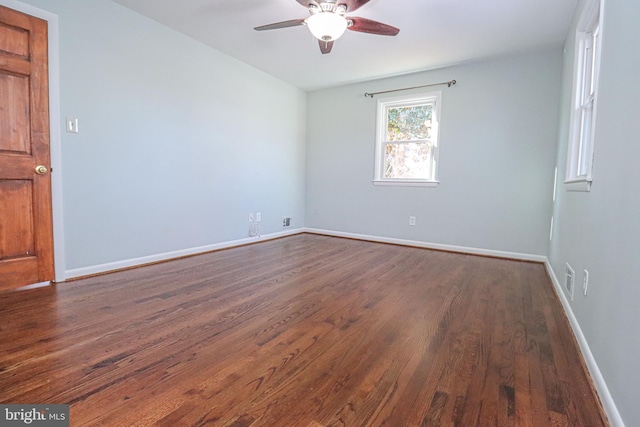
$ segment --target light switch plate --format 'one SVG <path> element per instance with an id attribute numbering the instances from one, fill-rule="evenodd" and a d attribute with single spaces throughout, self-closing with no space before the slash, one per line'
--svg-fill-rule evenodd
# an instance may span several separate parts
<path id="1" fill-rule="evenodd" d="M 66 119 L 66 131 L 70 133 L 79 133 L 78 127 L 79 121 L 77 117 L 71 117 L 67 116 Z"/>

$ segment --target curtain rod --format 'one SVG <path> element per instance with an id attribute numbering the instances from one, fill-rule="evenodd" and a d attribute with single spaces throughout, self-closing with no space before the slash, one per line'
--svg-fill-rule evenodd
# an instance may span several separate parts
<path id="1" fill-rule="evenodd" d="M 384 91 L 371 93 L 365 93 L 364 96 L 367 97 L 367 96 L 373 98 L 374 94 L 375 95 L 394 92 L 414 89 L 427 87 L 443 85 L 448 85 L 446 86 L 450 87 L 458 82 L 455 80 L 451 80 L 451 81 L 439 83 L 425 85 L 398 89 Z"/>

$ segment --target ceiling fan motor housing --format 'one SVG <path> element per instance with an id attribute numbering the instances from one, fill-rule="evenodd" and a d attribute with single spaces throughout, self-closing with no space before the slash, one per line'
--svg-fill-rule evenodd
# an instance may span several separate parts
<path id="1" fill-rule="evenodd" d="M 389 36 L 398 35 L 399 29 L 380 22 L 365 18 L 345 16 L 347 12 L 353 12 L 366 4 L 371 0 L 295 0 L 307 9 L 310 15 L 308 18 L 296 19 L 255 27 L 257 31 L 269 30 L 306 25 L 314 37 L 318 39 L 322 54 L 330 53 L 333 46 L 333 42 L 342 36 L 347 29 L 358 32 Z"/>
<path id="2" fill-rule="evenodd" d="M 318 39 L 327 42 L 338 39 L 344 33 L 348 26 L 348 23 L 344 16 L 334 12 L 328 12 L 324 11 L 312 15 L 304 21 L 305 22 L 312 34 Z"/>

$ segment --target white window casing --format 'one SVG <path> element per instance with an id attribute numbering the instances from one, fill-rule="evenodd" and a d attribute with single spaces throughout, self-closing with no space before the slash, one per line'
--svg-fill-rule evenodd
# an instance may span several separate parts
<path id="1" fill-rule="evenodd" d="M 441 117 L 442 91 L 383 98 L 377 100 L 377 111 L 374 185 L 381 186 L 409 186 L 434 187 L 438 185 L 438 179 L 439 125 Z M 389 119 L 390 111 L 409 110 L 419 108 L 428 112 L 430 119 L 425 127 L 426 131 L 421 138 L 413 137 L 389 139 Z"/>
<path id="2" fill-rule="evenodd" d="M 598 80 L 600 65 L 600 54 L 602 42 L 601 8 L 603 0 L 589 0 L 585 5 L 577 27 L 575 47 L 572 104 L 565 185 L 566 189 L 570 191 L 589 191 L 591 186 L 595 138 L 595 132 L 598 92 Z"/>

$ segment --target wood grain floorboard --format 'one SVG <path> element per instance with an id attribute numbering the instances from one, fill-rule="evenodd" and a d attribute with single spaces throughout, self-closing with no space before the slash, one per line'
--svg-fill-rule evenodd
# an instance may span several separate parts
<path id="1" fill-rule="evenodd" d="M 567 321 L 543 265 L 306 234 L 294 236 L 37 289 L 0 293 L 0 403 L 70 403 L 72 426 L 219 426 L 223 427 L 470 426 L 608 426 L 581 359 Z"/>

